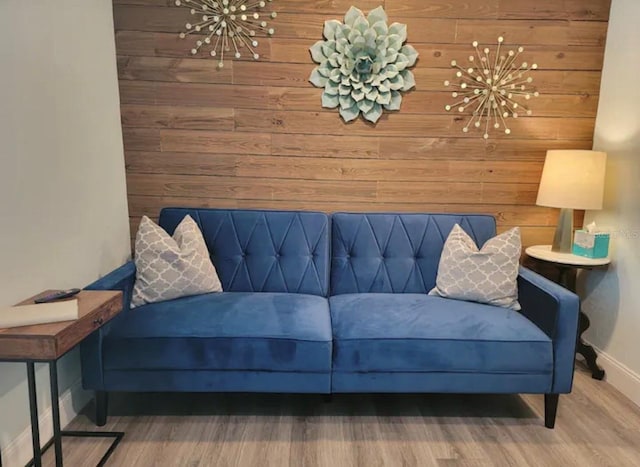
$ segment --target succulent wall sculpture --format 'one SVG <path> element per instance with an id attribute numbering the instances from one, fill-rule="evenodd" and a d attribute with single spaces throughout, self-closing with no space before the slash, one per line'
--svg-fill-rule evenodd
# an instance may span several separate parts
<path id="1" fill-rule="evenodd" d="M 415 64 L 418 54 L 411 45 L 403 45 L 407 38 L 407 26 L 399 23 L 387 24 L 388 18 L 383 8 L 379 7 L 373 10 L 366 16 L 359 8 L 351 7 L 344 17 L 344 24 L 337 20 L 325 21 L 323 35 L 325 39 L 318 42 L 310 48 L 312 59 L 319 64 L 313 71 L 309 79 L 314 86 L 324 88 L 322 95 L 322 106 L 326 108 L 338 108 L 341 116 L 346 123 L 355 119 L 361 114 L 367 120 L 374 123 L 378 121 L 384 110 L 399 110 L 402 102 L 402 92 L 407 91 L 415 86 L 415 79 L 409 68 Z"/>

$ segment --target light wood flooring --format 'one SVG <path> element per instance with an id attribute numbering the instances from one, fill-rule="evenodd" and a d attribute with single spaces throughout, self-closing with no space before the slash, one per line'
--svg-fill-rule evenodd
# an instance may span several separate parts
<path id="1" fill-rule="evenodd" d="M 320 395 L 129 394 L 112 396 L 107 430 L 126 431 L 125 438 L 106 465 L 127 467 L 142 466 L 251 466 L 331 467 L 354 466 L 599 466 L 640 466 L 640 409 L 606 383 L 592 380 L 585 369 L 577 368 L 573 394 L 561 397 L 555 431 L 543 428 L 543 396 L 487 395 L 335 395 L 331 403 L 324 403 Z M 108 446 L 108 441 L 64 438 L 65 466 L 94 466 Z M 82 413 L 69 425 L 68 429 L 97 429 L 88 416 Z M 53 452 L 47 452 L 45 465 L 53 465 Z"/>

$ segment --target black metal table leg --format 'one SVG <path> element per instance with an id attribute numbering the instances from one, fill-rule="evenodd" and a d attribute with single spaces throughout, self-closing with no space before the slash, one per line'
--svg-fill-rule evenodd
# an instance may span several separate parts
<path id="1" fill-rule="evenodd" d="M 576 353 L 582 355 L 584 358 L 586 363 L 592 374 L 592 379 L 601 380 L 605 377 L 605 372 L 597 363 L 597 354 L 592 346 L 585 343 L 582 337 L 583 333 L 590 327 L 590 321 L 587 315 L 582 310 L 581 305 L 580 304 L 578 327 L 578 331 L 576 347 Z M 572 280 L 569 274 L 571 268 L 560 267 L 559 283 L 561 285 L 575 293 L 576 293 L 575 279 Z"/>
<path id="2" fill-rule="evenodd" d="M 584 357 L 586 363 L 592 374 L 592 378 L 598 380 L 604 380 L 605 372 L 597 363 L 597 354 L 592 346 L 585 343 L 581 335 L 589 328 L 590 324 L 588 316 L 580 309 L 579 316 L 579 328 L 576 352 L 580 354 Z"/>
<path id="3" fill-rule="evenodd" d="M 62 436 L 74 437 L 107 438 L 114 438 L 110 446 L 98 463 L 95 467 L 100 467 L 104 466 L 124 436 L 124 432 L 112 432 L 98 431 L 94 432 L 88 431 L 72 431 L 62 430 Z"/>
<path id="4" fill-rule="evenodd" d="M 33 455 L 34 455 L 31 465 L 35 467 L 41 467 L 42 463 L 41 458 L 40 441 L 39 430 L 38 411 L 36 393 L 35 366 L 34 362 L 27 362 L 27 367 L 28 387 L 31 423 Z"/>
<path id="5" fill-rule="evenodd" d="M 90 431 L 73 431 L 61 430 L 60 423 L 59 394 L 57 372 L 57 362 L 53 360 L 49 362 L 53 426 L 53 437 L 40 449 L 40 443 L 37 402 L 36 395 L 35 362 L 27 361 L 27 371 L 33 448 L 33 459 L 27 463 L 25 467 L 42 467 L 42 456 L 50 447 L 54 445 L 56 467 L 63 467 L 62 437 L 114 438 L 111 444 L 96 466 L 103 467 L 124 436 L 124 432 Z"/>
<path id="6" fill-rule="evenodd" d="M 571 268 L 565 267 L 558 267 L 559 272 L 558 283 L 567 289 L 575 293 L 576 293 L 575 280 L 572 280 L 571 275 L 570 277 Z"/>
<path id="7" fill-rule="evenodd" d="M 49 361 L 50 377 L 50 385 L 52 408 L 53 441 L 54 445 L 56 467 L 62 467 L 63 465 L 62 443 L 61 436 L 60 420 L 58 379 L 57 376 L 57 365 L 56 361 Z"/>

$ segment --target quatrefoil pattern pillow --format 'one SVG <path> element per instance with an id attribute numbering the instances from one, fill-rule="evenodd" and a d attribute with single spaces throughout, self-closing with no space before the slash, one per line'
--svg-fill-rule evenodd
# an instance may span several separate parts
<path id="1" fill-rule="evenodd" d="M 518 299 L 517 281 L 521 251 L 520 229 L 516 227 L 489 240 L 479 250 L 474 241 L 457 223 L 450 233 L 444 245 L 437 274 L 436 285 L 428 294 L 454 299 L 478 302 L 517 310 L 521 309 Z"/>
<path id="2" fill-rule="evenodd" d="M 208 250 L 199 227 L 188 214 L 176 228 L 173 237 L 146 216 L 142 218 L 135 240 L 135 254 L 136 276 L 132 298 L 132 307 L 168 300 L 180 297 L 222 291 L 222 287 L 215 268 L 210 259 Z"/>

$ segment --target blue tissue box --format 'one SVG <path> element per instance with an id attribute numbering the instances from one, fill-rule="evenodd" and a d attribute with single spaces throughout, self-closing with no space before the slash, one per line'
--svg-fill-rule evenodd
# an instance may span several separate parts
<path id="1" fill-rule="evenodd" d="M 572 253 L 576 255 L 591 258 L 606 258 L 608 254 L 610 235 L 611 234 L 598 232 L 594 233 L 590 233 L 585 230 L 576 230 L 574 237 L 574 241 L 572 249 Z"/>

